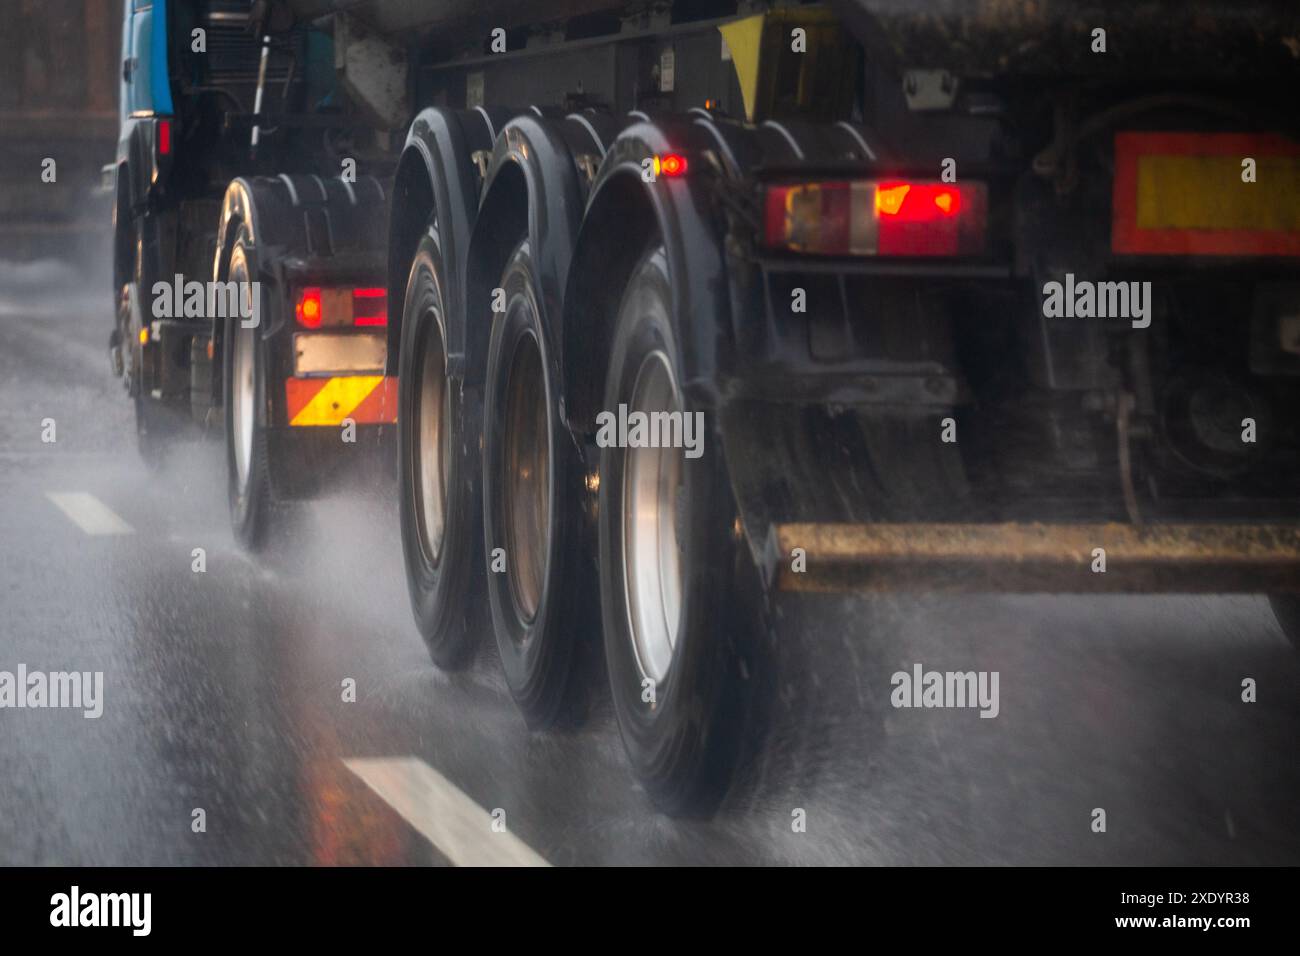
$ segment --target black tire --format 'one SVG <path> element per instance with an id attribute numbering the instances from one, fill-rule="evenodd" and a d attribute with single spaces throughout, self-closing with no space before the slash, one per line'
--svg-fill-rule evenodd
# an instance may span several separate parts
<path id="1" fill-rule="evenodd" d="M 149 469 L 156 472 L 161 470 L 172 447 L 177 441 L 193 437 L 196 432 L 191 416 L 189 397 L 164 399 L 154 397 L 152 387 L 157 370 L 146 374 L 146 367 L 162 359 L 156 356 L 152 363 L 146 362 L 140 336 L 142 329 L 151 324 L 153 302 L 152 291 L 161 269 L 160 225 L 155 217 L 147 216 L 136 219 L 134 225 L 134 262 L 132 280 L 121 288 L 119 298 L 119 318 L 109 346 L 116 345 L 123 356 L 134 406 L 138 453 Z M 130 300 L 134 290 L 140 314 L 133 316 Z"/>
<path id="2" fill-rule="evenodd" d="M 159 270 L 158 228 L 156 220 L 148 216 L 135 218 L 132 223 L 132 272 L 129 281 L 119 290 L 115 340 L 117 345 L 129 359 L 126 368 L 129 392 L 133 398 L 138 454 L 150 471 L 159 471 L 164 464 L 168 447 L 180 431 L 182 423 L 179 417 L 149 393 L 144 374 L 144 348 L 139 339 L 149 308 L 149 295 Z M 139 315 L 132 314 L 132 298 L 134 294 Z"/>
<path id="3" fill-rule="evenodd" d="M 140 319 L 132 315 L 132 294 L 138 295 L 139 277 L 138 272 L 130 283 L 124 284 L 119 291 L 115 333 L 112 339 L 130 360 L 124 369 L 135 412 L 137 450 L 143 463 L 152 471 L 159 471 L 164 463 L 167 444 L 175 430 L 164 414 L 159 402 L 143 393 L 141 364 L 143 346 L 139 344 Z"/>
<path id="4" fill-rule="evenodd" d="M 250 551 L 260 550 L 266 542 L 273 506 L 269 477 L 267 434 L 267 353 L 261 327 L 245 328 L 237 315 L 226 319 L 223 340 L 223 386 L 229 508 L 234 536 L 240 545 Z M 247 226 L 241 226 L 236 236 L 224 279 L 243 284 L 257 274 Z M 267 315 L 264 301 L 258 315 Z"/>
<path id="5" fill-rule="evenodd" d="M 480 460 L 481 396 L 449 372 L 447 359 L 448 323 L 458 319 L 448 314 L 446 272 L 435 226 L 422 237 L 409 272 L 404 302 L 399 365 L 399 487 L 402 541 L 407 581 L 415 620 L 435 663 L 445 671 L 464 667 L 472 658 L 480 636 L 489 622 L 483 590 L 483 549 Z M 421 453 L 420 447 L 437 447 L 436 457 Z"/>
<path id="6" fill-rule="evenodd" d="M 548 727 L 567 715 L 574 681 L 575 648 L 593 629 L 594 615 L 583 614 L 582 599 L 594 609 L 594 595 L 577 593 L 580 582 L 574 571 L 582 552 L 584 477 L 581 453 L 563 422 L 559 401 L 561 374 L 555 344 L 559 338 L 543 315 L 538 279 L 528 239 L 523 240 L 506 263 L 499 285 L 505 292 L 505 313 L 494 315 L 486 371 L 483 462 L 486 581 L 496 640 L 510 692 L 530 728 Z M 498 547 L 502 552 L 504 571 L 493 570 L 493 554 Z"/>
<path id="7" fill-rule="evenodd" d="M 672 510 L 655 513 L 657 560 L 639 564 L 635 575 L 625 573 L 624 549 L 627 533 L 624 480 L 631 461 L 634 475 L 642 469 L 629 451 L 601 440 L 599 504 L 600 585 L 605 649 L 613 700 L 624 745 L 635 774 L 660 810 L 676 815 L 709 815 L 730 783 L 742 742 L 753 668 L 754 623 L 741 578 L 747 560 L 733 531 L 736 513 L 715 421 L 705 415 L 702 454 L 693 459 L 680 452 L 658 458 L 656 482 L 663 482 L 664 469 L 679 468 L 674 493 L 658 495 Z M 642 370 L 667 366 L 673 402 L 684 413 L 694 413 L 680 387 L 681 351 L 673 329 L 671 289 L 663 247 L 652 248 L 632 273 L 620 305 L 610 357 L 603 409 L 616 414 L 621 403 L 636 411 L 633 392 Z M 648 640 L 639 646 L 633 639 L 632 604 L 647 605 L 645 582 L 673 580 L 680 581 L 674 641 L 661 674 L 640 658 L 652 659 Z M 671 602 L 664 600 L 655 619 L 673 629 Z M 666 521 L 670 522 L 676 547 L 661 545 Z M 646 679 L 654 680 L 654 703 L 643 700 Z M 666 594 L 671 586 L 662 584 L 649 593 Z M 678 575 L 672 574 L 671 554 L 675 549 Z M 629 602 L 629 593 L 642 594 L 641 602 Z M 660 578 L 644 573 L 657 567 Z"/>
<path id="8" fill-rule="evenodd" d="M 1294 594 L 1279 594 L 1270 596 L 1270 602 L 1277 621 L 1284 634 L 1295 648 L 1300 650 L 1300 595 Z"/>
<path id="9" fill-rule="evenodd" d="M 120 373 L 128 393 L 133 396 L 139 393 L 141 385 L 140 372 L 141 353 L 138 338 L 143 316 L 133 315 L 133 295 L 138 297 L 139 281 L 136 275 L 118 289 L 114 330 L 110 337 L 110 349 L 117 347 L 121 362 Z"/>

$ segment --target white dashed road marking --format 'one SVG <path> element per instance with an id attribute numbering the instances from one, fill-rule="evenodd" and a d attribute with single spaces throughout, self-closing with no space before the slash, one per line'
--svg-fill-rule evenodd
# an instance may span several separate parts
<path id="1" fill-rule="evenodd" d="M 344 759 L 343 763 L 456 866 L 549 866 L 547 862 L 510 831 L 493 832 L 491 814 L 422 760 L 413 757 Z"/>
<path id="2" fill-rule="evenodd" d="M 45 496 L 87 535 L 118 535 L 133 534 L 134 530 L 131 526 L 93 495 L 85 492 L 47 492 Z"/>

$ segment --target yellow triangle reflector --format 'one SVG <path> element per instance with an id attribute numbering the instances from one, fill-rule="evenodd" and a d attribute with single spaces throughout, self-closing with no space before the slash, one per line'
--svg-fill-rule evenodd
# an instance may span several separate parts
<path id="1" fill-rule="evenodd" d="M 753 122 L 756 103 L 760 61 L 762 31 L 766 14 L 760 14 L 721 25 L 719 29 L 730 51 L 742 94 L 747 120 Z"/>

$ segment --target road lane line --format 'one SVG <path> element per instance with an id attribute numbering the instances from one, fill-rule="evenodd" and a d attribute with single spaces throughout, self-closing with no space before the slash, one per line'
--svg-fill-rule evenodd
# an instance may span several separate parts
<path id="1" fill-rule="evenodd" d="M 343 763 L 454 864 L 460 866 L 550 866 L 547 862 L 510 831 L 493 832 L 490 814 L 424 761 L 414 757 L 344 759 Z"/>
<path id="2" fill-rule="evenodd" d="M 85 492 L 47 492 L 45 496 L 87 535 L 117 535 L 134 534 L 134 529 L 126 522 L 93 495 Z"/>

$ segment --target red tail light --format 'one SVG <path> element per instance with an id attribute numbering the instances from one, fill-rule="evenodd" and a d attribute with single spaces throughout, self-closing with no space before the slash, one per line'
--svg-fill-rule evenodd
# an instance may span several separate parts
<path id="1" fill-rule="evenodd" d="M 171 139 L 172 125 L 170 119 L 163 119 L 158 121 L 157 128 L 157 146 L 159 155 L 165 156 L 170 155 L 172 147 Z"/>
<path id="2" fill-rule="evenodd" d="M 866 180 L 775 185 L 766 189 L 764 243 L 770 248 L 810 254 L 915 257 L 940 256 L 979 256 L 985 251 L 987 192 L 984 183 L 952 184 L 895 180 Z"/>
<path id="3" fill-rule="evenodd" d="M 344 327 L 354 325 L 360 327 L 382 327 L 387 325 L 387 290 L 379 287 L 344 288 L 328 287 L 304 287 L 299 292 L 295 311 L 298 324 L 309 329 Z"/>
<path id="4" fill-rule="evenodd" d="M 296 307 L 296 317 L 299 324 L 308 328 L 318 328 L 322 325 L 323 313 L 321 288 L 302 288 Z"/>
<path id="5" fill-rule="evenodd" d="M 352 298 L 353 316 L 353 323 L 358 326 L 387 326 L 386 295 L 386 290 L 382 288 L 359 288 L 353 290 Z"/>

